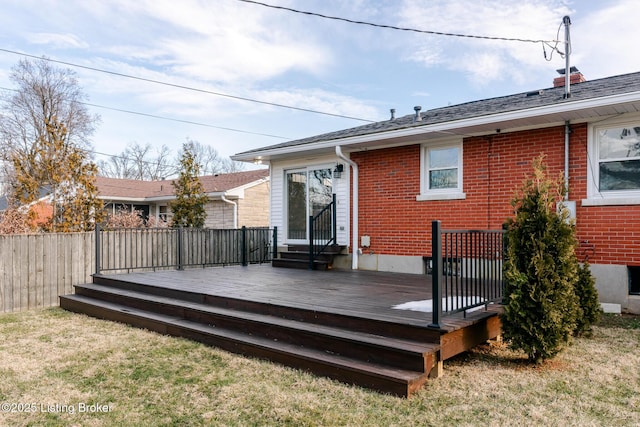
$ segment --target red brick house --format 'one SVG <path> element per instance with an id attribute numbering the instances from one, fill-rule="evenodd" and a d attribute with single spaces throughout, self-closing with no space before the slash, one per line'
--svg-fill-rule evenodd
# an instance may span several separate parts
<path id="1" fill-rule="evenodd" d="M 572 75 L 570 88 L 564 88 L 564 78 L 556 79 L 554 87 L 423 111 L 416 108 L 412 114 L 362 126 L 271 146 L 237 154 L 234 160 L 268 162 L 271 173 L 271 225 L 279 228 L 278 244 L 301 243 L 308 237 L 304 218 L 336 194 L 337 243 L 352 248 L 352 268 L 419 273 L 425 272 L 422 257 L 430 252 L 432 220 L 441 220 L 444 228 L 477 229 L 498 229 L 511 214 L 510 200 L 531 168 L 532 159 L 544 152 L 550 174 L 563 173 L 569 184 L 567 203 L 574 213 L 579 243 L 579 256 L 590 261 L 602 302 L 619 304 L 623 310 L 640 313 L 640 72 L 585 82 L 580 75 Z"/>

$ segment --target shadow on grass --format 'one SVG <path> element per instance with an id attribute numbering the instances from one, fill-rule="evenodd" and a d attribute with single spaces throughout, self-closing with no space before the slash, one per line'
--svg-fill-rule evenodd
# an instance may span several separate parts
<path id="1" fill-rule="evenodd" d="M 600 316 L 599 322 L 596 322 L 595 326 L 606 328 L 636 329 L 640 329 L 640 315 L 628 314 L 614 314 L 606 313 Z"/>

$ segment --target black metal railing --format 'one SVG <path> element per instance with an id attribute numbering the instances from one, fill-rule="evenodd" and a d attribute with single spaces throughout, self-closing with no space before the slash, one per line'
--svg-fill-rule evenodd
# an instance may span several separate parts
<path id="1" fill-rule="evenodd" d="M 337 233 L 336 228 L 336 195 L 332 194 L 332 201 L 315 215 L 309 216 L 309 270 L 313 269 L 315 261 L 324 250 L 329 246 L 336 243 L 336 237 Z"/>
<path id="2" fill-rule="evenodd" d="M 96 241 L 95 268 L 96 275 L 103 272 L 127 272 L 144 270 L 179 269 L 190 267 L 198 267 L 253 264 L 271 262 L 277 247 L 277 230 L 266 228 L 216 229 L 178 228 L 123 228 L 106 230 L 96 227 L 95 236 Z"/>
<path id="3" fill-rule="evenodd" d="M 501 301 L 503 296 L 502 270 L 504 247 L 504 230 L 442 230 L 440 221 L 432 221 L 432 254 L 430 258 L 432 279 L 433 317 L 431 326 L 439 329 L 442 316 L 462 312 L 465 316 L 469 310 Z"/>

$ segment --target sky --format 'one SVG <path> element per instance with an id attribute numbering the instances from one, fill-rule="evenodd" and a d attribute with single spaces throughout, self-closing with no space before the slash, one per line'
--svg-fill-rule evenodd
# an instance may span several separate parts
<path id="1" fill-rule="evenodd" d="M 546 60 L 542 43 L 505 41 L 445 36 L 360 25 L 234 0 L 2 0 L 0 19 L 0 88 L 15 88 L 8 75 L 24 54 L 56 60 L 56 66 L 75 71 L 90 112 L 101 117 L 91 141 L 96 153 L 120 154 L 132 142 L 157 148 L 165 145 L 176 153 L 188 139 L 212 146 L 223 156 L 389 118 L 392 107 L 398 116 L 413 114 L 414 105 L 426 110 L 453 104 L 551 87 L 557 69 L 565 67 L 565 60 L 546 46 Z M 267 4 L 372 23 L 430 31 L 483 36 L 552 41 L 564 39 L 563 16 L 571 16 L 571 63 L 591 80 L 640 70 L 635 33 L 640 4 L 637 0 L 480 0 L 261 0 Z M 97 154 L 96 161 L 107 157 Z"/>

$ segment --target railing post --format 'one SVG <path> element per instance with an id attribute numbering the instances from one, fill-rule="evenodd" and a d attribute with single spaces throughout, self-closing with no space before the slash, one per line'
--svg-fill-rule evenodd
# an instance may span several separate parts
<path id="1" fill-rule="evenodd" d="M 278 243 L 277 238 L 277 232 L 278 234 L 277 226 L 275 226 L 273 230 L 273 247 L 272 260 L 277 258 L 278 251 L 277 247 Z"/>
<path id="2" fill-rule="evenodd" d="M 432 221 L 432 308 L 432 323 L 427 326 L 433 328 L 440 328 L 440 321 L 442 317 L 442 291 L 441 287 L 442 279 L 442 246 L 441 223 L 440 221 Z"/>
<path id="3" fill-rule="evenodd" d="M 100 274 L 101 270 L 101 238 L 100 231 L 101 233 L 100 224 L 96 222 L 95 231 L 94 230 L 95 236 L 95 274 Z"/>
<path id="4" fill-rule="evenodd" d="M 332 235 L 333 243 L 337 245 L 337 209 L 336 196 L 335 192 L 332 196 L 332 219 L 331 217 L 332 225 Z"/>
<path id="5" fill-rule="evenodd" d="M 309 262 L 308 269 L 313 271 L 314 261 L 314 222 L 314 218 L 312 214 L 310 217 L 309 215 Z"/>
<path id="6" fill-rule="evenodd" d="M 177 230 L 177 262 L 178 266 L 177 269 L 179 270 L 183 270 L 183 264 L 182 237 L 182 233 L 183 227 L 179 226 Z"/>
<path id="7" fill-rule="evenodd" d="M 241 231 L 241 243 L 242 259 L 241 257 L 242 266 L 248 266 L 247 255 L 247 230 L 246 226 L 242 226 Z"/>

